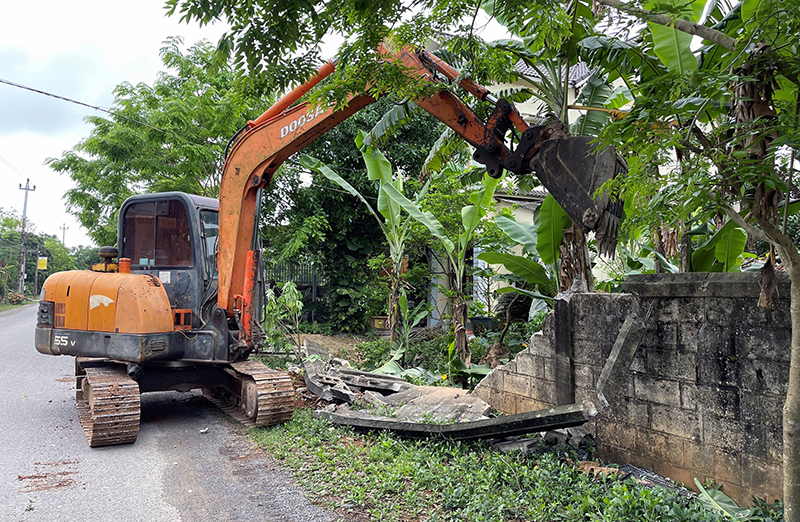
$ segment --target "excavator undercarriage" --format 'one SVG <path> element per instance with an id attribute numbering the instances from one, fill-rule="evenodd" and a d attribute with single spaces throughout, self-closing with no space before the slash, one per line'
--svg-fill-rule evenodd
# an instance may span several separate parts
<path id="1" fill-rule="evenodd" d="M 76 361 L 76 402 L 80 420 L 90 446 L 94 447 L 133 443 L 137 438 L 140 421 L 140 394 L 146 391 L 201 389 L 206 398 L 237 421 L 249 427 L 264 427 L 279 424 L 290 420 L 294 409 L 294 393 L 291 380 L 287 373 L 273 370 L 256 361 L 244 361 L 227 364 L 202 365 L 168 364 L 149 366 L 145 369 L 136 365 L 128 365 L 110 360 L 79 357 Z"/>

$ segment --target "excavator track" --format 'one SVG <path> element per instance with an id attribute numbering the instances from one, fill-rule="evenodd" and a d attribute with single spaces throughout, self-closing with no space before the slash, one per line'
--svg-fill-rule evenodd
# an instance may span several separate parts
<path id="1" fill-rule="evenodd" d="M 84 374 L 77 377 L 81 383 L 76 395 L 76 402 L 80 421 L 90 446 L 97 447 L 133 443 L 137 440 L 140 418 L 140 393 L 138 384 L 128 376 L 123 367 L 91 367 L 83 370 Z"/>
<path id="2" fill-rule="evenodd" d="M 269 368 L 259 362 L 253 361 L 244 361 L 229 364 L 226 370 L 238 381 L 239 397 L 233 396 L 223 397 L 209 390 L 205 390 L 206 397 L 213 403 L 236 420 L 249 427 L 263 427 L 276 425 L 286 422 L 291 419 L 294 409 L 294 393 L 291 379 L 286 372 L 280 372 Z"/>

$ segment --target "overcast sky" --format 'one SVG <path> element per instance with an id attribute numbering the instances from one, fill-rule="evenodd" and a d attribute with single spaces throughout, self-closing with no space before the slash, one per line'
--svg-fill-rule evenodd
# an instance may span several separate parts
<path id="1" fill-rule="evenodd" d="M 218 25 L 204 28 L 179 22 L 179 17 L 167 17 L 161 0 L 139 0 L 135 2 L 116 0 L 41 0 L 34 2 L 4 2 L 0 10 L 0 78 L 105 108 L 110 108 L 113 102 L 112 89 L 123 81 L 152 83 L 161 69 L 159 50 L 165 37 L 181 35 L 187 45 L 204 38 L 215 43 L 225 28 Z M 6 210 L 15 209 L 21 215 L 25 192 L 18 188 L 28 177 L 37 190 L 28 193 L 28 217 L 38 231 L 62 237 L 61 227 L 66 223 L 66 246 L 91 243 L 86 233 L 66 211 L 62 196 L 72 185 L 68 176 L 57 174 L 43 164 L 47 157 L 59 157 L 89 134 L 91 127 L 83 122 L 84 116 L 104 114 L 97 111 L 6 85 L 0 83 L 0 207 Z"/>
<path id="2" fill-rule="evenodd" d="M 201 28 L 196 24 L 179 23 L 179 16 L 167 17 L 161 0 L 139 0 L 135 2 L 116 0 L 39 0 L 34 2 L 4 2 L 0 10 L 0 79 L 23 85 L 104 108 L 111 108 L 113 87 L 123 82 L 152 84 L 162 67 L 159 54 L 162 43 L 168 36 L 182 36 L 187 46 L 203 38 L 215 43 L 226 28 L 219 24 Z M 28 177 L 37 190 L 28 193 L 28 218 L 38 231 L 62 237 L 61 227 L 66 225 L 65 242 L 68 247 L 91 244 L 86 233 L 66 210 L 62 196 L 73 186 L 70 177 L 56 173 L 43 164 L 47 158 L 61 156 L 89 134 L 91 127 L 83 122 L 84 116 L 104 113 L 0 83 L 0 208 L 22 212 L 25 192 L 19 188 Z M 495 23 L 481 36 L 490 39 L 506 37 Z"/>

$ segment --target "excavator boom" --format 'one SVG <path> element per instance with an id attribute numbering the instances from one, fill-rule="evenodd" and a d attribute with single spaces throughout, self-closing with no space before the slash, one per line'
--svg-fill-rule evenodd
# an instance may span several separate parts
<path id="1" fill-rule="evenodd" d="M 490 176 L 500 177 L 504 169 L 521 175 L 535 173 L 573 219 L 587 230 L 595 230 L 602 239 L 604 252 L 613 252 L 620 209 L 605 199 L 595 200 L 595 190 L 625 167 L 612 149 L 599 154 L 585 137 L 570 138 L 564 125 L 557 120 L 540 126 L 529 126 L 514 106 L 505 99 L 493 100 L 488 90 L 469 79 L 461 78 L 458 72 L 440 59 L 424 51 L 407 48 L 392 53 L 381 45 L 381 56 L 403 65 L 411 74 L 442 84 L 442 89 L 430 97 L 415 101 L 418 105 L 441 121 L 476 149 L 472 159 L 485 165 Z M 218 258 L 218 307 L 241 322 L 241 339 L 249 343 L 253 332 L 252 289 L 255 284 L 254 259 L 257 254 L 254 242 L 258 190 L 269 185 L 273 174 L 284 161 L 345 119 L 377 100 L 369 95 L 352 96 L 341 109 L 327 109 L 304 103 L 292 105 L 335 69 L 329 62 L 310 80 L 287 95 L 241 131 L 226 160 L 220 188 L 220 228 Z M 494 111 L 485 122 L 447 88 L 442 79 L 457 83 L 465 90 L 480 99 L 495 102 Z M 518 136 L 518 142 L 513 145 L 506 137 L 510 132 Z"/>

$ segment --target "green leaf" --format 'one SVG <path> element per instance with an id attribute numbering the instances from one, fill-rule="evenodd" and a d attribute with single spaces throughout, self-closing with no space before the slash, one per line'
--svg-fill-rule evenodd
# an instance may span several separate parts
<path id="1" fill-rule="evenodd" d="M 543 301 L 552 304 L 553 300 L 553 296 L 547 296 L 538 292 L 533 291 L 513 286 L 508 286 L 506 287 L 502 287 L 497 290 L 497 293 L 503 294 L 506 293 L 511 293 L 513 292 L 522 294 L 530 297 L 538 301 Z"/>
<path id="2" fill-rule="evenodd" d="M 392 186 L 387 184 L 383 188 L 390 199 L 404 209 L 413 218 L 428 229 L 435 237 L 441 241 L 447 252 L 452 253 L 454 249 L 454 245 L 450 239 L 446 237 L 443 225 L 430 212 L 424 211 L 415 203 L 409 200 Z"/>
<path id="3" fill-rule="evenodd" d="M 739 506 L 719 489 L 719 485 L 713 488 L 708 489 L 703 486 L 696 477 L 694 481 L 700 493 L 699 498 L 710 506 L 735 520 L 756 520 L 752 517 L 754 510 L 751 508 L 744 508 Z"/>
<path id="4" fill-rule="evenodd" d="M 392 180 L 392 166 L 386 157 L 377 149 L 366 143 L 367 134 L 363 130 L 359 130 L 355 140 L 357 146 L 361 152 L 367 168 L 368 179 L 383 182 L 388 182 Z"/>
<path id="5" fill-rule="evenodd" d="M 539 208 L 540 221 L 540 225 L 537 231 L 537 250 L 543 262 L 548 265 L 554 264 L 559 257 L 560 253 L 559 249 L 563 238 L 563 230 L 571 226 L 572 222 L 568 215 L 556 201 L 552 195 L 548 195 Z"/>
<path id="6" fill-rule="evenodd" d="M 575 102 L 576 105 L 599 108 L 604 107 L 613 91 L 611 86 L 605 82 L 601 75 L 595 74 L 589 78 L 586 84 L 582 89 L 579 97 Z M 609 116 L 607 112 L 601 111 L 585 111 L 578 119 L 575 125 L 575 134 L 597 136 L 609 120 Z"/>
<path id="7" fill-rule="evenodd" d="M 691 49 L 692 35 L 667 26 L 648 22 L 648 26 L 653 40 L 653 51 L 662 63 L 669 71 L 683 74 L 698 69 L 698 62 Z M 670 5 L 677 9 L 682 7 L 679 18 L 696 23 L 705 4 L 698 1 L 691 4 L 695 4 L 694 9 L 686 6 L 684 0 L 667 0 L 658 3 Z M 649 8 L 654 7 L 655 2 L 649 2 L 644 5 Z"/>
<path id="8" fill-rule="evenodd" d="M 498 215 L 495 219 L 496 223 L 504 233 L 516 242 L 522 245 L 530 254 L 538 256 L 538 252 L 536 248 L 537 238 L 536 226 L 520 223 L 508 216 Z"/>
<path id="9" fill-rule="evenodd" d="M 486 262 L 490 264 L 501 264 L 510 272 L 532 285 L 538 285 L 543 293 L 550 295 L 555 295 L 555 285 L 544 267 L 538 263 L 530 259 L 521 256 L 493 251 L 487 251 L 478 255 L 478 259 Z"/>
<path id="10" fill-rule="evenodd" d="M 364 136 L 363 145 L 368 147 L 379 146 L 386 142 L 393 133 L 412 119 L 413 113 L 420 107 L 412 102 L 408 102 L 395 105 L 383 115 L 381 119 L 377 122 L 369 133 Z"/>
<path id="11" fill-rule="evenodd" d="M 747 236 L 743 229 L 736 227 L 727 231 L 719 240 L 716 245 L 715 252 L 715 257 L 717 261 L 723 265 L 725 272 L 729 272 L 736 271 L 736 267 L 741 264 L 741 257 L 745 247 Z"/>

